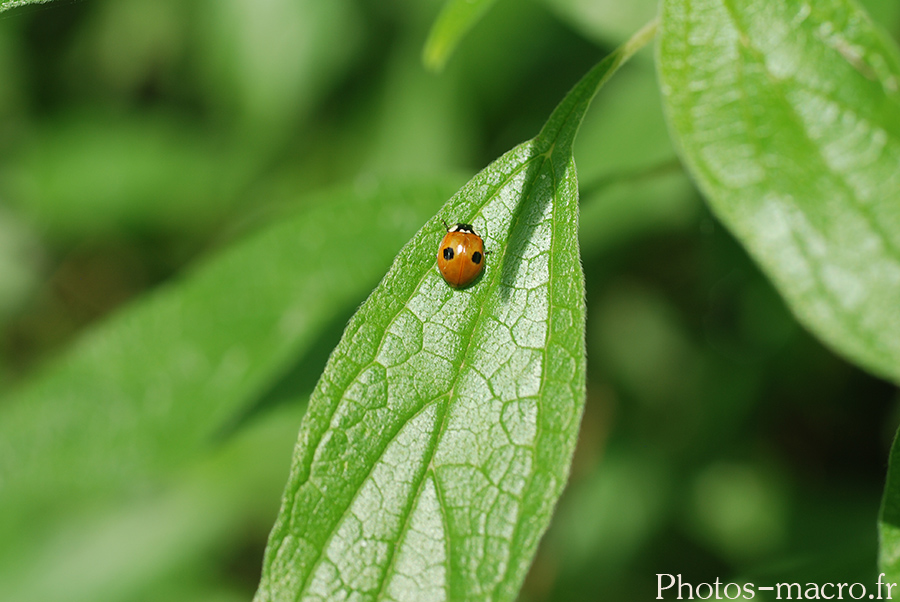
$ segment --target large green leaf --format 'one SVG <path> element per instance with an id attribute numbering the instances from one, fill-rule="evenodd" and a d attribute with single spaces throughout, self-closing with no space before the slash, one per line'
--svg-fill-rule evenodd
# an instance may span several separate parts
<path id="1" fill-rule="evenodd" d="M 61 357 L 0 403 L 0 533 L 0 582 L 4 582 L 31 558 L 20 546 L 26 541 L 39 558 L 42 537 L 53 535 L 51 526 L 88 507 L 112 503 L 147 490 L 207 450 L 215 438 L 224 436 L 289 367 L 304 358 L 324 334 L 373 285 L 404 241 L 455 187 L 459 179 L 452 182 L 430 181 L 403 184 L 368 181 L 310 199 L 310 207 L 281 215 L 283 219 L 216 256 L 178 282 L 169 285 L 89 332 Z M 17 566 L 2 562 L 17 557 Z"/>
<path id="2" fill-rule="evenodd" d="M 578 252 L 577 185 L 571 147 L 583 115 L 598 87 L 654 32 L 650 27 L 594 68 L 564 99 L 536 138 L 509 151 L 466 184 L 402 250 L 387 275 L 350 322 L 311 399 L 301 430 L 281 510 L 269 541 L 257 600 L 514 600 L 568 474 L 584 399 L 584 287 Z M 482 277 L 466 290 L 451 289 L 437 272 L 435 254 L 444 231 L 441 220 L 472 223 L 490 251 Z"/>
<path id="3" fill-rule="evenodd" d="M 896 47 L 851 0 L 820 0 L 814 3 L 785 0 L 712 0 L 699 3 L 686 0 L 664 0 L 658 63 L 669 121 L 686 162 L 714 210 L 761 265 L 802 322 L 835 350 L 875 373 L 900 382 L 900 130 L 900 58 Z"/>

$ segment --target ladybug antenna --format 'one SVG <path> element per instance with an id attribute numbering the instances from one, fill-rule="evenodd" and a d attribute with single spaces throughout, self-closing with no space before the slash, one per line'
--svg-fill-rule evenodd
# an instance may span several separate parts
<path id="1" fill-rule="evenodd" d="M 442 219 L 442 222 L 445 227 L 445 229 L 449 232 L 450 229 L 449 226 L 446 221 Z"/>

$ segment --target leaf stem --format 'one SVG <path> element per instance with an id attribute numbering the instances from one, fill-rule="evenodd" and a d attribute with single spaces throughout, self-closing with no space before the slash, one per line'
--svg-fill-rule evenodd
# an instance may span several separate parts
<path id="1" fill-rule="evenodd" d="M 654 18 L 639 30 L 621 46 L 608 55 L 596 65 L 576 84 L 555 109 L 536 138 L 539 145 L 537 154 L 550 156 L 558 152 L 561 156 L 568 157 L 579 126 L 593 98 L 606 81 L 629 59 L 655 36 L 658 26 L 658 19 Z M 557 138 L 561 132 L 567 132 L 563 139 Z M 574 127 L 570 127 L 565 124 L 574 120 Z"/>
<path id="2" fill-rule="evenodd" d="M 649 43 L 655 36 L 657 32 L 659 23 L 658 16 L 646 24 L 639 30 L 621 47 L 622 55 L 622 62 L 624 62 Z"/>

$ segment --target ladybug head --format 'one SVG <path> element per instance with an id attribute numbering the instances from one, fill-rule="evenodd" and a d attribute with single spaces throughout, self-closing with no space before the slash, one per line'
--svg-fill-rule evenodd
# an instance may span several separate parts
<path id="1" fill-rule="evenodd" d="M 471 225 L 462 223 L 458 223 L 448 229 L 448 232 L 459 232 L 464 233 L 475 234 L 473 227 Z"/>

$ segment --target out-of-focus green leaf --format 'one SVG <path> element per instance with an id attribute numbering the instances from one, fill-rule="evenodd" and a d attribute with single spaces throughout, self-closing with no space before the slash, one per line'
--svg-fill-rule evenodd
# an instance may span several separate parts
<path id="1" fill-rule="evenodd" d="M 900 582 L 900 438 L 895 438 L 889 457 L 889 465 L 879 518 L 879 566 L 881 571 L 885 572 L 888 582 Z"/>
<path id="2" fill-rule="evenodd" d="M 250 528 L 264 529 L 277 509 L 276 502 L 299 421 L 305 409 L 305 403 L 292 403 L 269 412 L 188 468 L 167 479 L 162 492 L 96 512 L 88 512 L 68 517 L 39 547 L 26 544 L 17 546 L 16 572 L 0 572 L 0 583 L 5 597 L 22 602 L 53 600 L 57 602 L 112 602 L 147 598 L 149 592 L 162 589 L 167 595 L 161 599 L 187 599 L 182 592 L 192 590 L 191 584 L 179 583 L 188 568 L 206 564 L 221 549 L 230 549 L 240 544 Z"/>
<path id="3" fill-rule="evenodd" d="M 432 27 L 424 46 L 422 58 L 426 67 L 436 71 L 441 70 L 463 36 L 476 24 L 497 0 L 447 0 Z"/>
<path id="4" fill-rule="evenodd" d="M 703 469 L 694 480 L 689 520 L 690 526 L 698 538 L 706 541 L 723 556 L 736 564 L 757 560 L 778 549 L 788 538 L 788 495 L 778 477 L 760 466 L 749 463 L 719 461 Z"/>
<path id="5" fill-rule="evenodd" d="M 323 331 L 372 286 L 400 245 L 454 188 L 457 178 L 452 185 L 439 178 L 410 183 L 368 181 L 312 199 L 309 209 L 291 215 L 216 256 L 177 282 L 169 285 L 89 332 L 67 352 L 0 403 L 0 533 L 0 570 L 9 568 L 3 561 L 17 555 L 16 541 L 41 539 L 41 525 L 51 526 L 55 517 L 143 491 L 204 450 L 215 435 L 230 427 L 287 368 L 304 356 Z"/>
<path id="6" fill-rule="evenodd" d="M 461 109 L 470 113 L 482 127 L 482 133 L 493 137 L 492 129 L 500 126 L 501 140 L 492 140 L 492 148 L 503 140 L 511 141 L 498 148 L 503 150 L 528 137 L 541 127 L 546 117 L 572 81 L 576 80 L 592 63 L 598 51 L 576 37 L 538 2 L 497 2 L 484 16 L 479 25 L 471 30 L 456 50 L 446 73 L 435 79 L 454 77 L 459 82 L 456 98 Z M 573 64 L 569 50 L 579 50 L 577 64 Z M 532 86 L 536 76 L 542 85 Z M 494 152 L 491 158 L 502 153 Z"/>
<path id="7" fill-rule="evenodd" d="M 666 299 L 639 286 L 626 284 L 608 287 L 594 311 L 590 332 L 596 354 L 619 391 L 636 407 L 652 408 L 673 407 L 668 417 L 670 423 L 681 420 L 680 427 L 686 426 L 684 417 L 694 410 L 696 404 L 690 404 L 698 395 L 697 385 L 702 367 L 701 353 L 680 320 L 680 316 Z"/>
<path id="8" fill-rule="evenodd" d="M 349 62 L 359 37 L 355 4 L 347 0 L 268 0 L 264 3 L 253 0 L 203 0 L 201 4 L 199 68 L 201 80 L 207 87 L 208 97 L 240 126 L 243 134 L 256 143 L 268 144 L 273 140 L 280 142 L 295 130 L 289 126 L 298 122 L 337 79 Z"/>
<path id="9" fill-rule="evenodd" d="M 156 0 L 152 2 L 141 0 L 114 0 L 93 3 L 74 33 L 70 51 L 60 61 L 66 68 L 73 85 L 83 90 L 93 98 L 115 99 L 126 106 L 133 99 L 146 95 L 149 87 L 158 95 L 169 93 L 176 84 L 180 64 L 190 47 L 192 7 L 197 3 L 178 0 Z"/>
<path id="10" fill-rule="evenodd" d="M 860 4 L 865 8 L 875 23 L 877 23 L 896 34 L 898 33 L 897 28 L 900 24 L 900 3 L 893 0 L 860 0 Z"/>
<path id="11" fill-rule="evenodd" d="M 48 232 L 56 236 L 70 237 L 126 230 L 190 231 L 223 214 L 232 204 L 238 187 L 249 179 L 248 166 L 241 155 L 218 146 L 199 129 L 167 116 L 127 119 L 103 118 L 75 113 L 45 126 L 0 169 L 11 202 Z"/>
<path id="12" fill-rule="evenodd" d="M 312 397 L 303 424 L 279 518 L 270 538 L 256 600 L 332 600 L 359 596 L 369 599 L 514 600 L 566 479 L 578 428 L 584 393 L 584 290 L 577 243 L 577 192 L 572 145 L 582 117 L 599 86 L 653 33 L 650 27 L 594 68 L 564 99 L 536 138 L 513 149 L 475 176 L 403 249 L 383 281 L 351 320 Z M 488 255 L 483 275 L 465 290 L 451 289 L 436 270 L 435 252 L 444 233 L 441 220 L 471 223 L 484 237 Z"/>
<path id="13" fill-rule="evenodd" d="M 548 553 L 552 553 L 560 562 L 560 571 L 573 577 L 586 572 L 594 573 L 599 569 L 610 575 L 626 568 L 664 521 L 672 504 L 674 475 L 664 459 L 649 454 L 646 449 L 612 449 L 605 452 L 595 471 L 566 491 L 548 536 Z"/>
<path id="14" fill-rule="evenodd" d="M 460 80 L 456 72 L 448 72 L 439 77 L 423 77 L 418 45 L 404 42 L 394 53 L 388 67 L 383 93 L 378 104 L 379 112 L 366 111 L 366 122 L 359 127 L 369 127 L 375 130 L 363 169 L 375 173 L 426 173 L 452 166 L 464 167 L 477 137 L 477 128 L 467 111 L 468 107 L 459 105 Z"/>
<path id="15" fill-rule="evenodd" d="M 17 41 L 16 30 L 12 23 L 14 19 L 9 19 L 7 14 L 5 27 L 0 21 L 0 124 L 5 120 L 13 121 L 17 118 L 21 118 L 21 113 L 23 109 L 23 100 L 24 93 L 22 83 L 25 75 L 19 57 L 20 50 Z"/>
<path id="16" fill-rule="evenodd" d="M 685 173 L 676 165 L 664 165 L 657 169 L 600 183 L 596 186 L 582 191 L 579 239 L 583 256 L 589 257 L 644 235 L 675 230 L 685 230 L 695 223 L 701 209 L 701 202 L 695 189 Z"/>
<path id="17" fill-rule="evenodd" d="M 750 251 L 804 324 L 840 353 L 874 372 L 900 382 L 900 121 L 900 57 L 896 47 L 854 3 L 844 0 L 806 2 L 746 0 L 691 3 L 681 0 L 664 0 L 658 62 L 669 120 L 686 162 L 718 216 Z"/>
<path id="18" fill-rule="evenodd" d="M 40 246 L 32 233 L 17 219 L 9 212 L 0 207 L 0 325 L 14 311 L 20 308 L 29 293 L 37 286 L 42 259 Z"/>
<path id="19" fill-rule="evenodd" d="M 547 5 L 576 29 L 588 37 L 599 42 L 616 44 L 626 40 L 637 29 L 656 15 L 659 2 L 655 0 L 630 0 L 626 1 L 616 0 L 543 0 Z"/>

